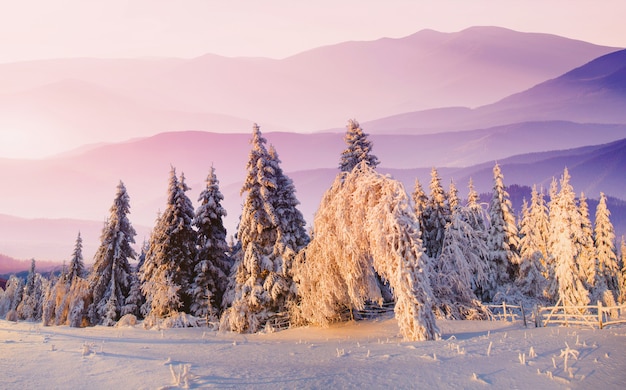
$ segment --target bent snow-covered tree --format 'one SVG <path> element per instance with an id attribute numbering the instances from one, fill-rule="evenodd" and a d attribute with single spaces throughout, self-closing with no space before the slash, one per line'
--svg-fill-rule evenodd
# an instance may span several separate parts
<path id="1" fill-rule="evenodd" d="M 297 282 L 300 301 L 297 310 L 302 320 L 323 325 L 339 320 L 342 311 L 353 308 L 362 309 L 366 300 L 382 302 L 382 296 L 376 273 L 388 282 L 393 290 L 395 301 L 395 314 L 404 340 L 431 340 L 440 337 L 432 309 L 434 300 L 429 280 L 429 268 L 425 261 L 418 225 L 407 194 L 401 183 L 377 173 L 363 162 L 350 172 L 339 174 L 332 186 L 325 194 L 315 218 L 313 239 L 307 247 L 300 252 L 294 267 L 294 278 Z"/>

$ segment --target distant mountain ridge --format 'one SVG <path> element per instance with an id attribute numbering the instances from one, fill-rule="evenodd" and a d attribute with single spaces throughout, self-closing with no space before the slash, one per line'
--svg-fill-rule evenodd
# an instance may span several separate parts
<path id="1" fill-rule="evenodd" d="M 19 260 L 9 256 L 0 253 L 0 275 L 6 274 L 10 274 L 27 270 L 29 270 L 31 265 L 31 260 Z M 36 268 L 37 272 L 42 272 L 54 270 L 58 268 L 60 264 L 56 262 L 46 261 L 36 261 Z M 4 288 L 3 279 L 0 282 L 0 287 Z"/>
<path id="2" fill-rule="evenodd" d="M 547 189 L 552 177 L 559 178 L 566 166 L 572 177 L 571 182 L 578 195 L 583 191 L 590 198 L 597 198 L 599 191 L 620 199 L 626 194 L 626 184 L 623 174 L 626 170 L 626 138 L 611 143 L 564 150 L 519 155 L 498 160 L 505 177 L 505 184 L 536 185 Z M 0 251 L 22 257 L 50 258 L 56 260 L 68 259 L 78 230 L 83 235 L 86 254 L 95 252 L 102 222 L 55 219 L 25 219 L 0 215 Z M 86 182 L 82 175 L 62 185 L 45 187 L 46 193 L 57 197 L 51 203 L 35 189 L 21 186 L 14 199 L 2 196 L 14 205 L 19 201 L 44 207 L 37 213 L 45 213 L 48 207 L 56 207 L 56 211 L 72 217 L 79 206 L 91 212 L 81 219 L 94 219 L 94 210 L 104 219 L 114 195 L 115 179 Z M 146 164 L 132 167 L 135 171 L 131 177 L 131 167 L 124 167 L 124 155 L 119 154 L 120 171 L 109 172 L 112 178 L 115 172 L 125 175 L 124 180 L 130 196 L 131 210 L 130 218 L 138 233 L 137 240 L 138 244 L 149 237 L 149 232 L 159 210 L 163 210 L 167 185 L 168 159 L 149 171 L 150 160 L 140 156 L 139 160 Z M 307 222 L 311 224 L 324 192 L 329 188 L 338 172 L 336 165 L 311 169 L 293 170 L 291 164 L 284 163 L 283 167 L 294 181 L 301 210 Z M 479 192 L 490 192 L 493 185 L 493 160 L 481 164 L 460 168 L 437 166 L 445 187 L 454 179 L 461 197 L 466 197 L 466 186 L 471 176 Z M 225 198 L 223 204 L 229 214 L 225 221 L 229 235 L 234 234 L 241 209 L 242 200 L 239 194 L 245 174 L 225 175 L 229 168 L 216 160 L 215 164 L 220 181 L 220 188 Z M 386 167 L 382 164 L 378 169 L 382 173 L 387 173 L 404 183 L 407 192 L 412 192 L 416 177 L 426 186 L 430 179 L 430 166 L 420 168 L 402 169 Z M 211 162 L 207 158 L 205 163 L 192 166 L 177 165 L 179 173 L 184 170 L 193 190 L 187 193 L 194 202 L 204 185 L 203 181 Z M 32 169 L 29 177 L 38 189 L 51 172 L 58 172 L 59 166 L 48 167 L 49 161 L 41 164 L 41 171 L 34 176 L 38 169 Z M 85 158 L 79 165 L 102 176 L 106 161 L 100 165 L 100 171 Z M 626 233 L 626 216 L 616 213 L 614 219 L 622 234 Z M 230 152 L 236 157 L 247 152 L 249 145 L 243 143 L 238 152 Z M 169 144 L 173 144 L 171 137 L 181 136 L 180 132 L 162 135 Z M 301 138 L 305 144 L 314 145 L 306 135 L 289 135 Z M 270 143 L 279 140 L 274 132 L 265 135 Z M 184 149 L 179 151 L 192 161 L 199 155 L 186 153 Z M 298 150 L 285 154 L 289 160 L 295 160 Z M 10 171 L 0 163 L 0 175 Z M 331 150 L 332 161 L 338 161 L 338 154 Z M 238 169 L 244 173 L 245 156 Z M 323 150 L 329 143 L 321 142 L 318 147 Z M 326 134 L 327 137 L 340 137 L 336 134 Z M 90 255 L 85 256 L 86 263 L 91 261 Z M 129 148 L 126 153 L 131 153 L 137 149 Z M 164 154 L 156 148 L 153 153 Z M 242 140 L 248 136 L 236 135 Z M 221 133 L 221 137 L 232 137 Z M 314 150 L 307 150 L 311 156 Z"/>
<path id="3" fill-rule="evenodd" d="M 626 56 L 626 50 L 620 50 L 602 56 L 557 77 L 541 83 L 526 90 L 507 97 L 495 103 L 471 109 L 464 107 L 447 107 L 430 110 L 405 113 L 365 123 L 372 133 L 419 134 L 500 126 L 512 123 L 532 121 L 548 121 L 559 120 L 583 123 L 601 123 L 605 124 L 626 123 Z"/>
<path id="4" fill-rule="evenodd" d="M 130 136 L 148 136 L 166 131 L 199 130 L 219 132 L 245 131 L 244 124 L 255 120 L 273 131 L 311 131 L 342 126 L 348 118 L 355 117 L 363 121 L 428 108 L 454 106 L 474 107 L 487 104 L 561 74 L 616 49 L 546 34 L 523 33 L 496 27 L 476 27 L 453 33 L 441 33 L 425 30 L 404 38 L 345 43 L 317 48 L 280 60 L 257 58 L 227 58 L 209 54 L 193 59 L 158 59 L 118 60 L 76 59 L 35 61 L 0 65 L 0 127 L 19 131 L 42 148 L 59 142 L 60 137 L 50 137 L 51 132 L 74 139 L 76 143 L 71 148 L 88 143 L 119 141 Z"/>
<path id="5" fill-rule="evenodd" d="M 192 189 L 189 196 L 195 201 L 202 188 L 210 167 L 214 165 L 222 187 L 241 182 L 245 176 L 245 166 L 250 148 L 250 134 L 228 134 L 200 132 L 167 132 L 155 136 L 88 148 L 83 151 L 41 160 L 20 160 L 0 159 L 0 181 L 7 183 L 21 183 L 18 187 L 4 193 L 0 205 L 0 214 L 14 215 L 20 209 L 18 216 L 29 218 L 69 218 L 93 220 L 105 220 L 119 180 L 124 182 L 131 198 L 131 218 L 139 224 L 150 226 L 164 206 L 168 171 L 172 165 L 185 174 Z M 427 135 L 372 135 L 373 151 L 381 160 L 381 168 L 406 170 L 418 167 L 455 167 L 469 166 L 487 161 L 501 160 L 511 155 L 583 146 L 626 138 L 626 125 L 601 125 L 560 122 L 532 122 L 472 131 Z M 275 146 L 286 172 L 296 172 L 314 169 L 336 169 L 341 152 L 345 146 L 342 133 L 318 133 L 308 134 L 267 132 L 263 135 Z M 239 187 L 229 209 L 229 213 L 239 213 Z M 47 196 L 39 196 L 43 187 Z"/>
<path id="6" fill-rule="evenodd" d="M 20 258 L 67 259 L 79 229 L 84 233 L 86 253 L 95 252 L 102 223 L 106 219 L 118 181 L 123 180 L 130 195 L 132 221 L 143 241 L 165 203 L 168 171 L 172 165 L 185 175 L 192 190 L 187 195 L 195 202 L 211 165 L 216 168 L 228 215 L 226 222 L 229 234 L 234 234 L 241 207 L 240 189 L 250 148 L 247 115 L 259 116 L 265 138 L 276 147 L 284 170 L 293 178 L 304 216 L 310 224 L 323 193 L 336 177 L 344 130 L 313 133 L 271 132 L 281 125 L 263 122 L 284 115 L 286 122 L 314 124 L 328 119 L 343 125 L 349 107 L 373 108 L 369 116 L 386 109 L 397 112 L 406 104 L 415 105 L 407 96 L 454 96 L 460 86 L 477 95 L 484 89 L 495 95 L 502 80 L 533 80 L 596 53 L 613 49 L 541 34 L 524 34 L 497 28 L 476 28 L 449 35 L 426 30 L 405 38 L 341 44 L 313 50 L 280 61 L 257 58 L 232 59 L 211 55 L 191 60 L 166 60 L 162 63 L 88 60 L 51 62 L 51 74 L 45 75 L 47 62 L 0 66 L 0 127 L 19 122 L 22 114 L 40 142 L 57 142 L 36 124 L 60 125 L 69 134 L 83 134 L 88 129 L 108 129 L 113 134 L 145 134 L 171 126 L 174 130 L 118 142 L 100 142 L 40 160 L 0 159 L 0 182 L 18 184 L 3 192 L 0 207 L 0 251 Z M 625 193 L 626 119 L 623 76 L 626 49 L 604 55 L 578 67 L 559 70 L 552 78 L 489 105 L 474 108 L 450 107 L 402 114 L 367 122 L 355 114 L 374 143 L 373 153 L 382 161 L 378 169 L 404 182 L 409 193 L 416 177 L 426 185 L 432 165 L 439 168 L 445 185 L 453 178 L 461 190 L 471 175 L 479 192 L 491 191 L 493 162 L 501 163 L 507 185 L 548 185 L 552 176 L 559 177 L 566 165 L 570 170 L 575 190 L 596 198 L 600 190 L 622 199 Z M 17 77 L 2 95 L 3 80 L 12 75 Z M 80 77 L 74 80 L 58 79 L 71 69 Z M 223 113 L 229 103 L 240 103 L 238 112 Z M 229 133 L 201 131 L 218 125 Z M 92 69 L 111 70 L 111 74 L 94 74 Z M 454 59 L 451 64 L 441 64 L 441 58 Z"/>

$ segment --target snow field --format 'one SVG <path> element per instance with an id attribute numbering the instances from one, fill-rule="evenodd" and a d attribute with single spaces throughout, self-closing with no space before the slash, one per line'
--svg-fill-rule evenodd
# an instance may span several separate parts
<path id="1" fill-rule="evenodd" d="M 386 319 L 335 324 L 328 328 L 306 327 L 272 333 L 242 334 L 209 331 L 205 328 L 145 330 L 139 326 L 114 328 L 101 326 L 79 329 L 65 326 L 43 327 L 37 323 L 0 321 L 0 370 L 3 389 L 35 388 L 146 389 L 173 388 L 373 388 L 523 388 L 544 389 L 548 388 L 621 389 L 626 381 L 626 326 L 600 330 L 562 327 L 524 328 L 520 323 L 477 321 L 436 321 L 443 334 L 439 341 L 403 342 L 395 318 Z"/>

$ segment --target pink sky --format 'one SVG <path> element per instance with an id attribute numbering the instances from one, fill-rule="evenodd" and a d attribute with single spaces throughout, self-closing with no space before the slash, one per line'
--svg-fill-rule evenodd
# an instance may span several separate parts
<path id="1" fill-rule="evenodd" d="M 193 58 L 208 53 L 230 56 L 256 56 L 283 58 L 311 48 L 352 40 L 373 40 L 383 37 L 403 37 L 424 29 L 432 29 L 443 32 L 456 32 L 472 26 L 500 26 L 519 31 L 550 33 L 603 45 L 626 47 L 625 0 L 399 0 L 320 0 L 314 1 L 292 0 L 119 0 L 96 1 L 74 0 L 30 0 L 16 1 L 0 0 L 0 63 L 53 58 L 84 57 L 110 58 L 167 57 Z M 0 128 L 0 157 L 37 157 L 48 154 L 60 142 L 58 135 L 46 128 L 39 140 L 47 152 L 33 146 L 31 134 L 20 130 L 20 126 Z"/>
<path id="2" fill-rule="evenodd" d="M 229 56 L 262 56 L 280 58 L 314 47 L 349 40 L 369 40 L 381 37 L 399 37 L 408 35 L 425 28 L 446 32 L 458 31 L 474 25 L 496 25 L 522 31 L 551 33 L 604 45 L 626 46 L 626 24 L 622 18 L 626 13 L 626 0 L 518 0 L 514 1 L 496 0 L 439 0 L 435 1 L 411 0 L 320 0 L 314 1 L 280 0 L 181 0 L 119 0 L 97 1 L 71 0 L 40 0 L 4 1 L 0 15 L 0 63 L 45 58 L 72 57 L 129 57 L 154 56 L 195 57 L 209 52 Z"/>

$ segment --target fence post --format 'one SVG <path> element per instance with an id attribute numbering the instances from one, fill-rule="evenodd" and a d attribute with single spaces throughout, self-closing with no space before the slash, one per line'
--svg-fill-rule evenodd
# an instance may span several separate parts
<path id="1" fill-rule="evenodd" d="M 525 313 L 523 305 L 523 302 L 520 301 L 521 315 L 522 313 L 523 323 L 526 328 L 527 326 L 527 325 Z"/>
<path id="2" fill-rule="evenodd" d="M 598 313 L 599 329 L 603 329 L 603 323 L 602 318 L 603 320 L 602 309 L 602 305 L 601 301 L 599 301 L 597 302 L 598 308 Z"/>
<path id="3" fill-rule="evenodd" d="M 536 328 L 539 327 L 540 323 L 539 314 L 539 306 L 536 304 L 535 303 L 534 310 L 534 316 L 535 326 Z"/>
<path id="4" fill-rule="evenodd" d="M 507 321 L 506 303 L 506 302 L 503 301 L 502 303 L 503 309 L 503 316 L 505 321 Z"/>

